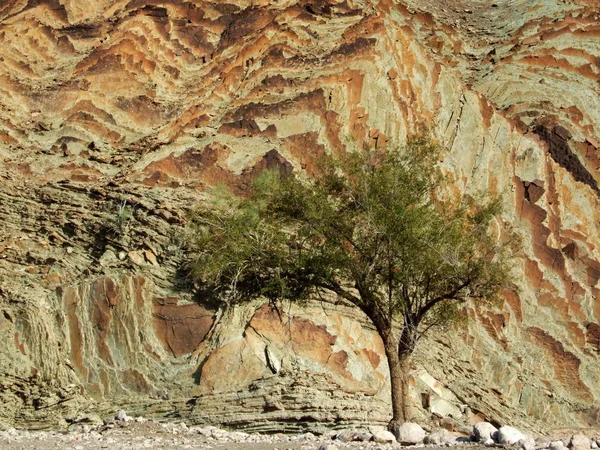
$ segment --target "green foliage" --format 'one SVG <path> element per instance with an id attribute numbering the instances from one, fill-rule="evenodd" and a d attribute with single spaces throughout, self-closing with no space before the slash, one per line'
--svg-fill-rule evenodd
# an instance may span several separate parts
<path id="1" fill-rule="evenodd" d="M 507 251 L 490 230 L 491 221 L 501 212 L 500 199 L 483 196 L 454 199 L 442 188 L 448 181 L 438 169 L 440 150 L 428 141 L 416 141 L 399 151 L 374 150 L 351 154 L 339 161 L 327 160 L 315 180 L 309 181 L 267 170 L 254 182 L 247 197 L 239 199 L 222 190 L 210 206 L 197 208 L 192 215 L 191 228 L 194 276 L 228 302 L 238 302 L 262 295 L 273 301 L 280 299 L 301 300 L 314 293 L 329 290 L 363 310 L 381 333 L 397 321 L 412 333 L 409 351 L 414 347 L 414 340 L 432 326 L 457 320 L 459 303 L 469 298 L 489 299 L 505 284 L 508 274 Z"/>

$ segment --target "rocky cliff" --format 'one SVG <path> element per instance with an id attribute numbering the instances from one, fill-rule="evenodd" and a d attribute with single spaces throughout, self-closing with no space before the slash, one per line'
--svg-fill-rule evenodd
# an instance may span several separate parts
<path id="1" fill-rule="evenodd" d="M 524 428 L 542 430 L 559 425 L 596 426 L 600 423 L 600 243 L 598 202 L 600 174 L 600 5 L 594 0 L 498 0 L 493 3 L 469 0 L 202 1 L 168 0 L 7 0 L 0 5 L 0 329 L 3 345 L 0 361 L 0 424 L 37 428 L 54 427 L 120 409 L 201 423 L 217 422 L 256 430 L 318 428 L 323 424 L 385 422 L 389 416 L 387 370 L 380 341 L 360 314 L 316 301 L 304 306 L 286 305 L 277 313 L 259 302 L 226 312 L 206 302 L 188 282 L 183 268 L 186 211 L 205 198 L 207 188 L 222 182 L 239 191 L 265 166 L 310 172 L 323 153 L 339 154 L 359 144 L 398 145 L 426 129 L 448 149 L 443 163 L 455 178 L 454 190 L 485 189 L 505 197 L 507 208 L 497 222 L 498 232 L 512 226 L 523 240 L 516 267 L 517 294 L 505 292 L 503 304 L 485 309 L 470 307 L 468 330 L 446 330 L 420 345 L 413 372 L 415 412 L 426 418 L 450 415 L 465 421 L 485 417 L 504 424 L 518 419 Z"/>

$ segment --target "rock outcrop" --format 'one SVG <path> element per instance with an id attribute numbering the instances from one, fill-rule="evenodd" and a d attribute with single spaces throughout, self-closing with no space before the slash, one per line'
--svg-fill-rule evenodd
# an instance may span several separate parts
<path id="1" fill-rule="evenodd" d="M 4 344 L 0 361 L 0 424 L 44 428 L 65 426 L 91 411 L 103 415 L 125 409 L 142 414 L 182 418 L 195 423 L 221 423 L 255 430 L 319 428 L 323 422 L 345 425 L 388 421 L 387 369 L 380 341 L 362 315 L 316 301 L 305 306 L 285 305 L 278 311 L 257 303 L 224 312 L 195 290 L 184 273 L 186 212 L 205 199 L 208 188 L 224 183 L 239 193 L 266 166 L 311 174 L 323 153 L 339 154 L 360 145 L 401 145 L 409 136 L 428 131 L 449 149 L 442 164 L 453 176 L 456 192 L 483 190 L 502 195 L 507 205 L 496 225 L 499 236 L 510 227 L 522 238 L 515 273 L 518 291 L 503 293 L 504 303 L 483 308 L 470 305 L 468 330 L 446 330 L 421 345 L 415 358 L 414 399 L 440 398 L 465 417 L 540 431 L 558 424 L 597 426 L 600 420 L 600 290 L 599 192 L 600 92 L 599 5 L 594 1 L 498 0 L 492 4 L 470 1 L 261 1 L 194 2 L 182 0 L 47 0 L 31 1 L 9 0 L 0 5 L 0 332 Z"/>

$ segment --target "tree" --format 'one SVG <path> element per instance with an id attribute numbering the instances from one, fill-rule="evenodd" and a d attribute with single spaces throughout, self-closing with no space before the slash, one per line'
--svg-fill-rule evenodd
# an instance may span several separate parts
<path id="1" fill-rule="evenodd" d="M 329 159 L 312 181 L 273 171 L 266 171 L 253 183 L 246 197 L 240 199 L 222 192 L 211 205 L 196 210 L 191 221 L 194 276 L 215 294 L 231 304 L 262 296 L 273 302 L 283 299 L 298 300 L 331 291 L 339 301 L 359 307 L 372 322 L 383 342 L 390 371 L 393 415 L 390 427 L 408 420 L 406 376 L 410 358 L 420 337 L 433 328 L 456 321 L 460 318 L 462 304 L 469 299 L 491 299 L 506 282 L 508 273 L 506 248 L 490 230 L 491 221 L 501 212 L 499 198 L 452 197 L 444 187 L 447 183 L 438 166 L 440 151 L 430 141 L 419 140 L 398 151 L 373 150 L 351 153 L 337 162 Z"/>

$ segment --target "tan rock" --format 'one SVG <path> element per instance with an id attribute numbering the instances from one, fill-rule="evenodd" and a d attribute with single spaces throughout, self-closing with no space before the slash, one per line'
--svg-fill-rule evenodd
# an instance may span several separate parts
<path id="1" fill-rule="evenodd" d="M 130 260 L 135 264 L 141 266 L 146 264 L 143 253 L 140 251 L 129 251 L 127 254 Z"/>

